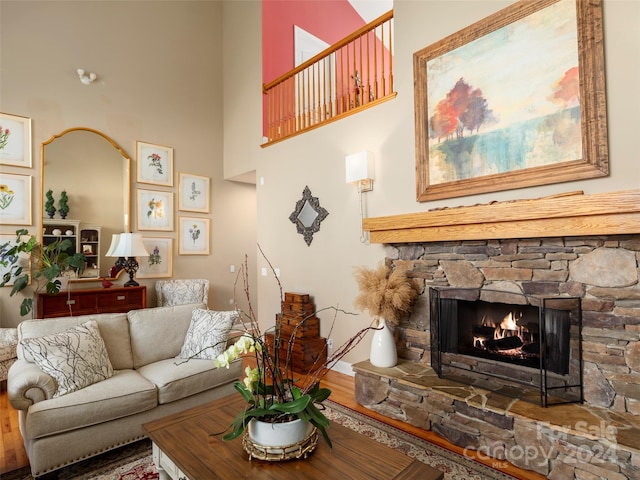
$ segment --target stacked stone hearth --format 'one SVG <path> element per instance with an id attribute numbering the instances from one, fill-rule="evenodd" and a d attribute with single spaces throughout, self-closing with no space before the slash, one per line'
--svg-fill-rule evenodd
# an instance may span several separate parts
<path id="1" fill-rule="evenodd" d="M 356 399 L 363 405 L 420 427 L 433 430 L 459 446 L 471 448 L 555 479 L 640 479 L 640 235 L 604 236 L 438 242 L 388 245 L 387 262 L 408 268 L 411 276 L 424 283 L 424 290 L 409 319 L 395 329 L 401 363 L 394 369 L 377 369 L 365 361 L 356 365 Z M 430 367 L 429 286 L 476 288 L 543 296 L 567 295 L 582 298 L 583 316 L 584 404 L 561 405 L 544 408 L 438 378 Z"/>

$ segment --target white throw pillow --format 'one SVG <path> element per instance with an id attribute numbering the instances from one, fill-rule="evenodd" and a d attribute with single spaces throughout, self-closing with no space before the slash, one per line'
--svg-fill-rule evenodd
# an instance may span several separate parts
<path id="1" fill-rule="evenodd" d="M 197 308 L 193 312 L 191 321 L 179 358 L 190 358 L 207 359 L 212 360 L 225 351 L 230 331 L 238 316 L 237 311 L 214 311 Z"/>
<path id="2" fill-rule="evenodd" d="M 46 373 L 53 377 L 58 385 L 54 397 L 58 397 L 80 389 L 111 377 L 114 372 L 96 321 L 90 321 L 61 332 L 40 337 L 21 339 L 22 347 L 32 355 L 37 365 Z"/>

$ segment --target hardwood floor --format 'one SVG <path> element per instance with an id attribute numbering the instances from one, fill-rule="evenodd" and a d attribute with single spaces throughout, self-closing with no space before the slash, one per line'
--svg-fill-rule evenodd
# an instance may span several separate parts
<path id="1" fill-rule="evenodd" d="M 331 371 L 324 380 L 325 386 L 332 390 L 331 400 L 383 422 L 401 429 L 440 446 L 456 452 L 462 454 L 463 450 L 431 432 L 420 429 L 399 421 L 383 416 L 363 407 L 355 402 L 353 394 L 354 388 L 354 377 Z M 0 447 L 0 476 L 4 473 L 28 465 L 28 460 L 26 456 L 18 426 L 18 412 L 12 408 L 8 401 L 6 389 L 6 382 L 0 382 L 0 419 L 2 432 Z M 518 468 L 506 462 L 495 460 L 489 461 L 477 460 L 483 463 L 498 469 L 517 478 L 525 480 L 541 480 L 546 477 Z"/>
<path id="2" fill-rule="evenodd" d="M 0 383 L 0 423 L 1 427 L 0 448 L 0 477 L 7 472 L 28 465 L 28 461 L 19 429 L 18 424 L 18 415 L 17 411 L 13 409 L 9 403 L 6 388 L 6 380 Z"/>

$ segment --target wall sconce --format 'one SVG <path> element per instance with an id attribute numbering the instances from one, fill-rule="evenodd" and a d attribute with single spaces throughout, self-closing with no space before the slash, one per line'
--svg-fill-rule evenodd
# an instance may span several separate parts
<path id="1" fill-rule="evenodd" d="M 143 244 L 141 235 L 132 233 L 122 233 L 112 235 L 112 242 L 107 252 L 106 256 L 115 257 L 119 257 L 116 263 L 116 268 L 125 270 L 129 275 L 129 281 L 124 284 L 125 287 L 134 286 L 140 286 L 134 279 L 135 272 L 139 269 L 139 265 L 135 257 L 147 257 L 149 254 Z"/>
<path id="2" fill-rule="evenodd" d="M 90 72 L 86 75 L 85 70 L 81 69 L 78 69 L 77 72 L 80 80 L 84 85 L 88 85 L 92 83 L 93 83 L 94 79 L 95 81 L 97 77 L 96 73 Z"/>
<path id="3" fill-rule="evenodd" d="M 361 235 L 359 240 L 363 243 L 367 243 L 367 237 L 362 227 L 364 216 L 363 198 L 362 193 L 371 191 L 373 190 L 374 168 L 374 157 L 372 152 L 366 151 L 362 151 L 357 153 L 345 156 L 346 176 L 346 183 L 356 183 L 358 187 L 358 191 L 360 198 Z"/>
<path id="4" fill-rule="evenodd" d="M 346 183 L 358 183 L 358 193 L 373 191 L 374 168 L 374 160 L 373 153 L 368 151 L 362 151 L 357 153 L 345 156 L 346 170 Z"/>

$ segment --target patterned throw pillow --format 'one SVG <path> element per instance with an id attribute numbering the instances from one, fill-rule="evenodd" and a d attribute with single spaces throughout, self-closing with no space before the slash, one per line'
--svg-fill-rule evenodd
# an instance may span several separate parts
<path id="1" fill-rule="evenodd" d="M 179 358 L 194 358 L 212 360 L 225 351 L 230 331 L 238 316 L 237 311 L 214 311 L 197 308 L 193 312 L 191 321 Z"/>
<path id="2" fill-rule="evenodd" d="M 198 281 L 191 281 L 185 280 L 176 282 L 170 281 L 162 284 L 160 294 L 163 299 L 162 306 L 169 306 L 200 303 L 206 303 L 206 299 L 205 290 L 209 287 L 202 282 Z"/>
<path id="3" fill-rule="evenodd" d="M 40 337 L 22 339 L 21 344 L 33 357 L 37 365 L 46 373 L 53 377 L 58 385 L 54 397 L 58 397 L 67 394 L 111 377 L 114 372 L 96 321 L 90 321 L 61 332 Z"/>

